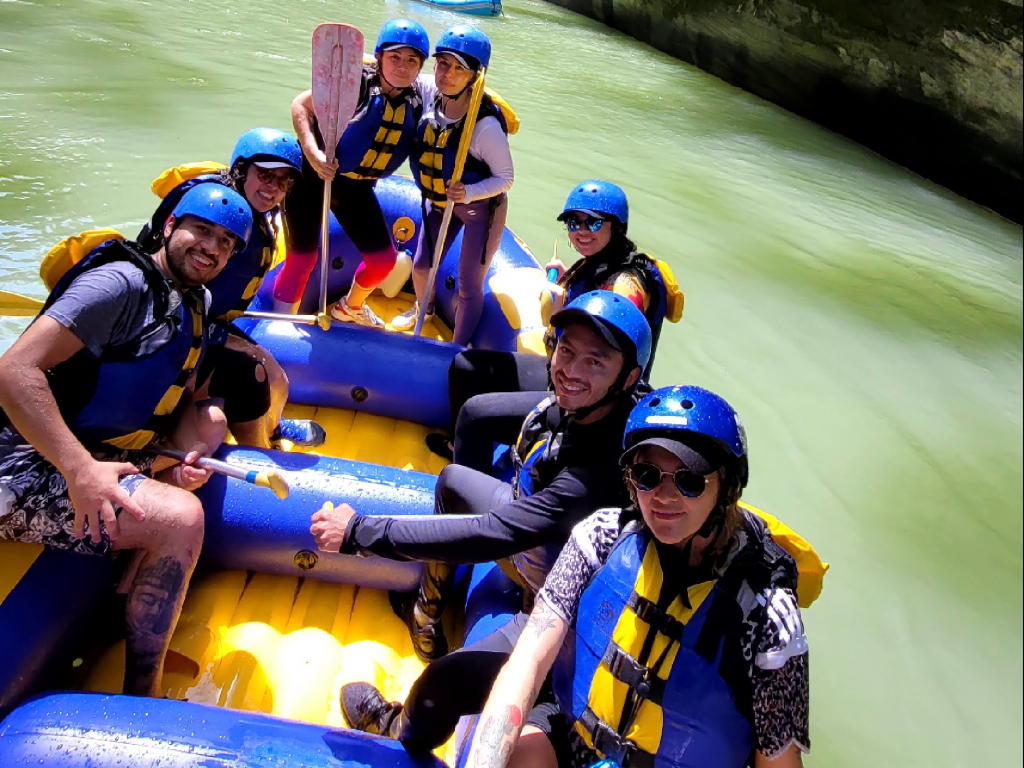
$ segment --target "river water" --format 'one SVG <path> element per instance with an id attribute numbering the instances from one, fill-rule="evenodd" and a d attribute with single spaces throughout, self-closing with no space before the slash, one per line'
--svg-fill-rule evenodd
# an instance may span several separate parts
<path id="1" fill-rule="evenodd" d="M 495 44 L 489 82 L 514 105 L 524 124 L 512 143 L 518 178 L 510 200 L 509 224 L 543 258 L 557 236 L 563 258 L 570 250 L 554 219 L 571 184 L 594 175 L 611 179 L 628 189 L 633 239 L 673 265 L 687 299 L 684 319 L 663 334 L 654 383 L 700 383 L 725 395 L 744 417 L 752 453 L 752 481 L 744 498 L 773 512 L 806 535 L 832 565 L 821 600 L 804 615 L 812 648 L 812 766 L 1019 765 L 1022 734 L 1022 229 L 826 131 L 582 17 L 535 0 L 505 0 L 505 18 L 478 20 Z M 0 13 L 0 285 L 41 297 L 37 260 L 57 239 L 87 228 L 112 225 L 133 233 L 155 206 L 148 182 L 166 166 L 208 158 L 226 161 L 237 135 L 256 124 L 289 128 L 289 99 L 309 84 L 310 32 L 322 20 L 355 23 L 371 41 L 384 18 L 406 15 L 423 22 L 431 36 L 464 19 L 411 1 L 184 2 L 1 0 Z M 25 322 L 0 319 L 0 349 L 8 346 Z"/>

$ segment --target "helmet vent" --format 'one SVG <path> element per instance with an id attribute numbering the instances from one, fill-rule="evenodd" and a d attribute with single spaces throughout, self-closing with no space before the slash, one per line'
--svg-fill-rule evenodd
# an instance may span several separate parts
<path id="1" fill-rule="evenodd" d="M 693 401 L 687 399 L 680 402 L 683 409 L 690 409 L 694 407 Z"/>
<path id="2" fill-rule="evenodd" d="M 651 399 L 648 403 L 648 407 L 657 407 L 661 402 L 660 398 L 656 397 Z"/>

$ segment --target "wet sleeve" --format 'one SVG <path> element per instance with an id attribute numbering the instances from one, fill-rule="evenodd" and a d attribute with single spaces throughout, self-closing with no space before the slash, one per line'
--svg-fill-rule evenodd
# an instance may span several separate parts
<path id="1" fill-rule="evenodd" d="M 575 524 L 593 512 L 600 504 L 594 503 L 594 490 L 603 488 L 607 481 L 584 468 L 572 468 L 561 471 L 551 484 L 539 493 L 464 516 L 437 515 L 427 518 L 409 520 L 398 517 L 353 517 L 341 548 L 342 554 L 372 554 L 395 560 L 432 560 L 456 564 L 491 562 L 542 545 L 565 542 Z M 614 485 L 620 486 L 621 482 L 616 476 Z"/>
<path id="2" fill-rule="evenodd" d="M 470 154 L 487 164 L 492 175 L 476 183 L 466 185 L 466 203 L 494 197 L 508 191 L 514 184 L 514 168 L 508 138 L 495 117 L 489 115 L 476 125 L 470 144 Z"/>
<path id="3" fill-rule="evenodd" d="M 809 752 L 809 682 L 808 649 L 799 610 L 793 591 L 786 589 L 775 589 L 765 594 L 766 608 L 755 658 L 753 674 L 753 707 L 756 749 L 769 758 L 775 758 L 795 743 L 802 752 Z"/>
<path id="4" fill-rule="evenodd" d="M 104 348 L 126 342 L 145 323 L 146 285 L 141 273 L 135 266 L 119 264 L 108 264 L 85 272 L 75 279 L 67 289 L 44 313 L 71 331 L 92 355 L 98 356 Z"/>
<path id="5" fill-rule="evenodd" d="M 618 535 L 620 509 L 599 510 L 576 526 L 547 578 L 538 596 L 566 623 L 571 624 L 583 593 L 591 578 L 606 560 Z"/>

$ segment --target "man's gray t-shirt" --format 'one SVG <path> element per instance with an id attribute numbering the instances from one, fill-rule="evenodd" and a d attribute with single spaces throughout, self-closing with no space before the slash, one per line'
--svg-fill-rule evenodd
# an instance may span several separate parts
<path id="1" fill-rule="evenodd" d="M 43 313 L 70 330 L 93 356 L 98 357 L 105 348 L 122 344 L 136 338 L 146 326 L 154 322 L 154 297 L 140 268 L 128 262 L 113 262 L 88 270 L 74 279 L 62 295 Z M 175 299 L 180 303 L 180 297 L 175 291 Z"/>

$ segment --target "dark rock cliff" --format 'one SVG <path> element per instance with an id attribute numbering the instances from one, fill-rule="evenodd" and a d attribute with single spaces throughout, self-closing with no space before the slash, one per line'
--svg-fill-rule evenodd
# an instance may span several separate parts
<path id="1" fill-rule="evenodd" d="M 852 139 L 913 170 L 1018 222 L 1022 222 L 1022 0 L 738 0 L 549 0 L 554 3 L 593 18 Z"/>

